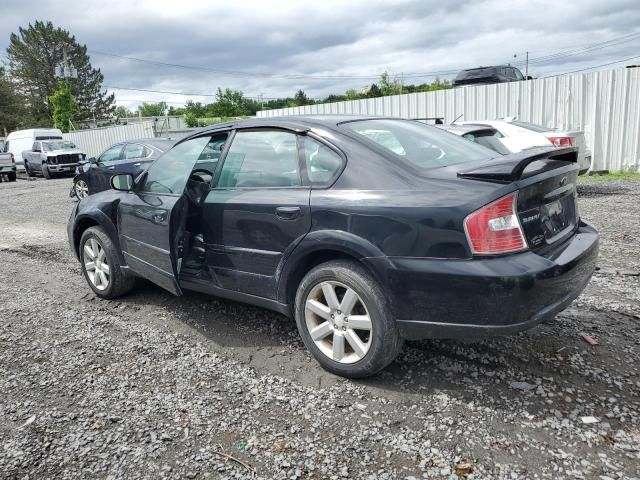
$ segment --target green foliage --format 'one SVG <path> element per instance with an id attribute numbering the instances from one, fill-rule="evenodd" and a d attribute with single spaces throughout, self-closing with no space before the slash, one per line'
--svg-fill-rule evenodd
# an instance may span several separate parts
<path id="1" fill-rule="evenodd" d="M 366 96 L 371 98 L 383 96 L 381 89 L 378 85 L 374 83 L 370 87 L 366 95 Z"/>
<path id="2" fill-rule="evenodd" d="M 25 28 L 19 27 L 18 33 L 11 33 L 7 52 L 9 69 L 16 86 L 18 94 L 24 97 L 31 125 L 36 126 L 50 124 L 52 113 L 48 98 L 58 89 L 58 81 L 55 77 L 55 66 L 63 60 L 63 52 L 66 48 L 68 61 L 77 69 L 78 79 L 69 79 L 69 87 L 78 107 L 76 120 L 83 121 L 111 116 L 114 109 L 114 95 L 108 95 L 102 91 L 103 76 L 99 69 L 94 69 L 91 65 L 86 46 L 78 43 L 74 36 L 67 31 L 60 28 L 55 28 L 51 22 L 36 21 Z"/>
<path id="3" fill-rule="evenodd" d="M 5 130 L 10 131 L 26 125 L 26 112 L 24 106 L 24 100 L 16 91 L 16 86 L 6 77 L 4 69 L 0 68 L 0 135 L 3 135 Z"/>
<path id="4" fill-rule="evenodd" d="M 254 115 L 258 109 L 257 101 L 244 97 L 243 92 L 238 90 L 233 90 L 228 88 L 223 91 L 219 87 L 216 94 L 216 102 L 207 106 L 207 114 L 213 117 L 230 117 Z"/>
<path id="5" fill-rule="evenodd" d="M 143 102 L 138 108 L 138 114 L 143 117 L 157 117 L 164 116 L 167 110 L 167 106 L 166 102 L 162 102 L 152 103 Z"/>
<path id="6" fill-rule="evenodd" d="M 305 92 L 301 89 L 299 89 L 294 96 L 293 100 L 294 106 L 302 106 L 307 105 L 313 103 L 307 96 Z"/>
<path id="7" fill-rule="evenodd" d="M 381 75 L 380 82 L 380 89 L 383 96 L 394 95 L 401 94 L 403 87 L 402 83 L 396 79 L 391 80 L 387 72 L 385 72 Z"/>
<path id="8" fill-rule="evenodd" d="M 316 103 L 301 88 L 297 91 L 293 97 L 270 99 L 264 103 L 244 97 L 243 92 L 238 90 L 218 88 L 215 102 L 207 105 L 189 100 L 183 109 L 169 108 L 169 115 L 185 115 L 185 121 L 189 127 L 199 127 L 220 121 L 221 118 L 229 117 L 231 119 L 246 116 L 252 116 L 259 110 L 275 109 L 296 106 L 308 105 Z M 451 87 L 450 82 L 437 79 L 432 83 L 426 83 L 418 85 L 402 85 L 396 80 L 391 80 L 388 74 L 384 73 L 381 77 L 379 86 L 375 83 L 362 93 L 353 88 L 346 91 L 344 95 L 330 95 L 316 102 L 319 103 L 327 103 L 397 94 L 406 93 L 438 90 Z"/>
<path id="9" fill-rule="evenodd" d="M 68 132 L 73 122 L 78 111 L 78 106 L 71 92 L 70 86 L 65 82 L 60 82 L 58 89 L 49 97 L 49 101 L 52 114 L 52 119 L 54 127 L 58 128 L 63 132 Z"/>
<path id="10" fill-rule="evenodd" d="M 207 106 L 206 106 L 199 102 L 195 102 L 192 100 L 188 100 L 184 108 L 185 114 L 191 114 L 197 118 L 206 116 L 207 112 Z"/>
<path id="11" fill-rule="evenodd" d="M 354 89 L 348 89 L 345 93 L 346 98 L 349 100 L 353 100 L 361 98 L 361 96 L 359 92 L 358 92 Z"/>
<path id="12" fill-rule="evenodd" d="M 194 128 L 199 126 L 198 118 L 194 112 L 187 111 L 184 115 L 185 121 L 186 123 L 189 128 Z"/>
<path id="13" fill-rule="evenodd" d="M 125 107 L 123 106 L 119 106 L 114 110 L 114 115 L 118 118 L 129 118 L 134 117 L 137 115 L 136 114 Z"/>
<path id="14" fill-rule="evenodd" d="M 613 172 L 601 174 L 586 175 L 578 177 L 579 183 L 583 183 L 588 184 L 588 183 L 608 181 L 623 180 L 640 180 L 640 173 L 631 171 L 626 171 L 622 172 Z"/>

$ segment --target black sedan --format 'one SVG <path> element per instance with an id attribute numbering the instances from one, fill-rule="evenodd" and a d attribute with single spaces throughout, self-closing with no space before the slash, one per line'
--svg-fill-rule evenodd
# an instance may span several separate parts
<path id="1" fill-rule="evenodd" d="M 323 367 L 341 376 L 362 377 L 376 373 L 395 359 L 405 339 L 513 333 L 555 316 L 582 292 L 595 269 L 599 233 L 580 219 L 576 206 L 577 165 L 575 148 L 533 150 L 504 156 L 435 127 L 408 120 L 364 117 L 317 116 L 246 120 L 214 126 L 182 140 L 137 178 L 127 173 L 112 177 L 112 190 L 88 197 L 77 205 L 68 223 L 69 241 L 91 289 L 101 298 L 116 298 L 133 288 L 136 276 L 146 278 L 176 295 L 192 290 L 265 307 L 295 318 L 302 340 Z"/>
<path id="2" fill-rule="evenodd" d="M 89 195 L 112 188 L 110 187 L 110 179 L 115 174 L 130 173 L 136 176 L 146 169 L 149 165 L 163 153 L 168 150 L 174 145 L 175 141 L 163 138 L 150 138 L 122 142 L 111 146 L 96 158 L 93 157 L 82 163 L 76 170 L 70 195 L 81 199 Z"/>

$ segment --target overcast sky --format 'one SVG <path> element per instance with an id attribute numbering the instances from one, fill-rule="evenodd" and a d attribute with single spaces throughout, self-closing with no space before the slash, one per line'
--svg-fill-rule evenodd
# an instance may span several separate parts
<path id="1" fill-rule="evenodd" d="M 210 101 L 214 98 L 122 90 L 122 87 L 172 92 L 214 94 L 217 87 L 239 89 L 249 96 L 274 97 L 292 95 L 299 88 L 316 98 L 372 83 L 385 70 L 411 84 L 433 80 L 433 72 L 451 72 L 464 68 L 510 62 L 519 66 L 530 51 L 529 74 L 537 77 L 577 70 L 638 55 L 633 59 L 611 67 L 640 62 L 640 0 L 578 0 L 552 1 L 446 0 L 286 1 L 94 0 L 68 1 L 2 0 L 0 47 L 4 56 L 11 32 L 36 20 L 49 20 L 70 32 L 89 49 L 93 66 L 102 69 L 107 87 L 115 92 L 118 104 L 133 108 L 141 101 L 167 101 L 177 105 L 189 98 L 199 101 Z M 98 52 L 202 68 L 198 70 L 152 64 L 104 55 Z M 452 78 L 452 73 L 440 73 L 440 78 Z"/>

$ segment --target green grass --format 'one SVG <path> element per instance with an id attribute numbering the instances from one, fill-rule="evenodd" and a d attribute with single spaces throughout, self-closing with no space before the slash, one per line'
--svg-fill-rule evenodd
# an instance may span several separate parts
<path id="1" fill-rule="evenodd" d="M 640 180 L 640 172 L 614 172 L 600 175 L 586 175 L 579 177 L 581 181 L 603 181 L 626 180 Z"/>

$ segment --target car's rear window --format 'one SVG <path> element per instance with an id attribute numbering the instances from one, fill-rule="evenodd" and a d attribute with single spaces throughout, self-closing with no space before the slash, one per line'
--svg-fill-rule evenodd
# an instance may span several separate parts
<path id="1" fill-rule="evenodd" d="M 466 80 L 470 79 L 481 78 L 496 75 L 496 67 L 487 67 L 485 68 L 480 68 L 465 70 L 460 71 L 455 78 L 456 81 Z"/>
<path id="2" fill-rule="evenodd" d="M 493 158 L 499 156 L 497 153 L 433 126 L 426 125 L 422 123 L 408 120 L 374 119 L 341 123 L 342 128 L 347 128 L 360 135 L 366 140 L 374 142 L 390 152 L 406 160 L 412 165 L 421 169 L 427 169 Z"/>

